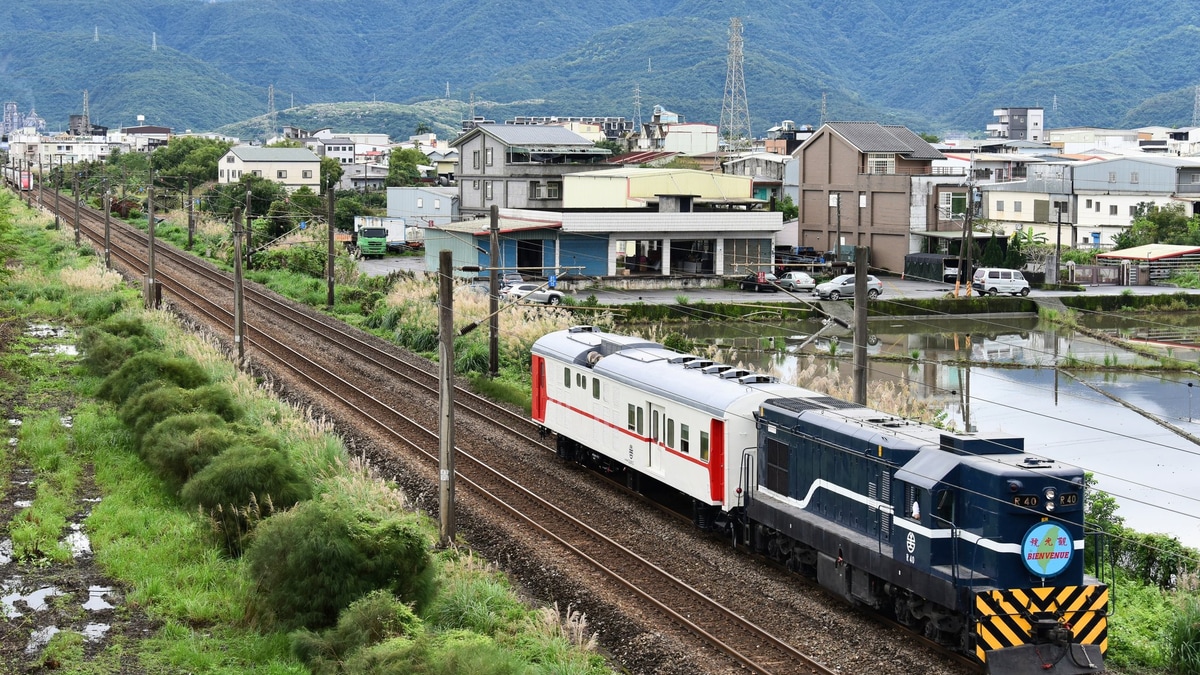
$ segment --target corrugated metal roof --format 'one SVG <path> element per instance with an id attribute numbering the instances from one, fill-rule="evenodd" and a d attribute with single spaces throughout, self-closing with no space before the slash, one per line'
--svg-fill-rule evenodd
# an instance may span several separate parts
<path id="1" fill-rule="evenodd" d="M 243 161 L 268 162 L 320 162 L 319 157 L 307 148 L 266 148 L 259 146 L 235 146 L 229 151 Z"/>
<path id="2" fill-rule="evenodd" d="M 905 127 L 898 125 L 884 126 L 874 122 L 831 122 L 826 125 L 862 152 L 873 153 L 898 153 L 914 159 L 944 159 L 943 155 L 926 141 Z"/>
<path id="3" fill-rule="evenodd" d="M 1097 258 L 1114 259 L 1147 260 L 1151 261 L 1183 256 L 1200 254 L 1200 247 L 1190 246 L 1159 244 L 1150 244 L 1141 246 L 1098 254 Z"/>

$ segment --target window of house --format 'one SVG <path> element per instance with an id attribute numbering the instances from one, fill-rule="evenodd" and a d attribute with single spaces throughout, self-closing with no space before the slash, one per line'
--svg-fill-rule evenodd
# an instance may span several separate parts
<path id="1" fill-rule="evenodd" d="M 423 198 L 419 197 L 416 200 L 416 207 L 419 208 L 423 208 Z"/>
<path id="2" fill-rule="evenodd" d="M 302 178 L 306 179 L 310 179 L 314 176 L 312 170 L 303 170 L 302 173 Z"/>
<path id="3" fill-rule="evenodd" d="M 1089 209 L 1093 207 L 1093 200 L 1089 199 L 1087 199 L 1085 203 L 1085 208 Z"/>
<path id="4" fill-rule="evenodd" d="M 226 161 L 228 163 L 234 163 L 235 159 L 236 158 L 232 155 L 228 155 L 230 156 L 227 156 Z"/>
<path id="5" fill-rule="evenodd" d="M 251 174 L 257 176 L 261 177 L 262 175 L 262 171 L 260 170 L 253 170 Z"/>
<path id="6" fill-rule="evenodd" d="M 493 200 L 493 181 L 488 181 L 484 183 L 485 200 Z"/>
<path id="7" fill-rule="evenodd" d="M 472 166 L 475 170 L 480 168 L 480 153 L 478 150 L 474 150 L 472 158 Z"/>
<path id="8" fill-rule="evenodd" d="M 277 170 L 277 179 L 286 179 L 287 177 L 287 171 L 285 170 Z"/>
<path id="9" fill-rule="evenodd" d="M 1116 205 L 1110 205 L 1110 212 L 1109 210 L 1110 215 L 1114 216 L 1118 215 L 1118 206 Z"/>
<path id="10" fill-rule="evenodd" d="M 472 189 L 476 190 L 476 191 L 480 189 L 480 182 L 479 180 L 476 180 L 472 181 Z"/>
<path id="11" fill-rule="evenodd" d="M 1004 207 L 1004 201 L 1001 200 L 996 202 L 996 211 L 999 212 L 1004 212 L 1005 208 Z"/>
<path id="12" fill-rule="evenodd" d="M 1195 174 L 1191 174 L 1191 183 L 1195 184 L 1196 183 L 1200 183 L 1200 173 L 1193 173 Z"/>
<path id="13" fill-rule="evenodd" d="M 1099 201 L 1095 201 L 1095 212 L 1098 213 L 1101 211 L 1101 205 Z"/>
<path id="14" fill-rule="evenodd" d="M 562 183 L 558 182 L 551 182 L 546 184 L 546 199 L 560 199 Z"/>
<path id="15" fill-rule="evenodd" d="M 225 177 L 225 169 L 221 169 L 219 173 L 221 179 Z"/>
<path id="16" fill-rule="evenodd" d="M 569 368 L 564 368 L 564 387 L 568 389 L 571 387 L 571 373 Z"/>
<path id="17" fill-rule="evenodd" d="M 1139 183 L 1139 172 L 1130 172 L 1130 181 L 1133 185 Z"/>
<path id="18" fill-rule="evenodd" d="M 1129 206 L 1129 216 L 1132 217 L 1136 217 L 1137 213 L 1137 207 L 1133 205 Z"/>
<path id="19" fill-rule="evenodd" d="M 487 166 L 493 166 L 493 148 L 485 148 L 485 162 Z"/>
<path id="20" fill-rule="evenodd" d="M 434 210 L 440 210 L 440 199 L 435 199 L 433 205 Z"/>
<path id="21" fill-rule="evenodd" d="M 598 378 L 592 378 L 592 394 L 594 399 L 599 400 L 600 398 L 600 382 Z"/>
<path id="22" fill-rule="evenodd" d="M 895 155 L 882 153 L 868 153 L 867 160 L 867 174 L 891 174 L 895 173 Z"/>
<path id="23" fill-rule="evenodd" d="M 707 462 L 709 459 L 709 433 L 702 431 L 700 434 L 700 460 Z"/>
<path id="24" fill-rule="evenodd" d="M 1014 201 L 1013 206 L 1014 213 L 1018 213 L 1022 212 L 1022 201 Z"/>
<path id="25" fill-rule="evenodd" d="M 685 453 L 690 453 L 690 439 L 689 426 L 686 424 L 680 424 L 680 450 Z"/>
<path id="26" fill-rule="evenodd" d="M 529 185 L 529 195 L 530 199 L 544 199 L 543 195 L 542 184 L 537 181 L 531 181 Z"/>
<path id="27" fill-rule="evenodd" d="M 1108 173 L 1108 182 L 1113 183 L 1117 182 L 1117 173 L 1114 171 L 1112 171 Z"/>

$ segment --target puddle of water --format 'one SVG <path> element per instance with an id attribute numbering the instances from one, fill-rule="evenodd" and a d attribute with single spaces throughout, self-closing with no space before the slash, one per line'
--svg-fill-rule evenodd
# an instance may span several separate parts
<path id="1" fill-rule="evenodd" d="M 84 498 L 80 500 L 86 503 L 99 503 L 101 500 L 101 498 Z"/>
<path id="2" fill-rule="evenodd" d="M 43 338 L 64 337 L 70 334 L 68 329 L 64 327 L 45 324 L 33 324 L 23 333 L 28 336 Z"/>
<path id="3" fill-rule="evenodd" d="M 107 624 L 88 624 L 83 628 L 82 633 L 89 642 L 98 642 L 102 640 L 111 627 Z"/>
<path id="4" fill-rule="evenodd" d="M 25 601 L 32 611 L 43 611 L 48 605 L 48 600 L 54 597 L 61 596 L 62 592 L 55 587 L 50 586 L 40 588 L 25 596 Z"/>
<path id="5" fill-rule="evenodd" d="M 55 587 L 42 587 L 28 594 L 22 593 L 19 588 L 21 580 L 18 576 L 6 582 L 1 591 L 5 593 L 0 599 L 0 609 L 6 618 L 11 619 L 19 618 L 24 615 L 16 608 L 17 601 L 24 600 L 31 611 L 41 611 L 46 608 L 48 599 L 63 594 Z"/>
<path id="6" fill-rule="evenodd" d="M 0 542 L 0 567 L 9 564 L 13 559 L 13 543 L 10 539 L 6 539 Z"/>
<path id="7" fill-rule="evenodd" d="M 23 423 L 21 419 L 12 418 L 7 421 L 10 426 L 15 426 L 19 427 Z"/>
<path id="8" fill-rule="evenodd" d="M 30 639 L 25 649 L 25 654 L 34 654 L 47 645 L 54 635 L 61 631 L 55 626 L 48 626 L 36 630 L 32 632 Z"/>
<path id="9" fill-rule="evenodd" d="M 31 356 L 78 356 L 79 353 L 76 345 L 65 344 L 61 345 L 51 345 L 33 352 L 31 352 Z"/>
<path id="10" fill-rule="evenodd" d="M 16 447 L 18 443 L 18 439 L 14 437 L 10 437 L 8 443 L 10 447 Z"/>
<path id="11" fill-rule="evenodd" d="M 28 508 L 32 506 L 32 500 L 18 500 L 14 502 L 14 506 L 19 509 Z"/>
<path id="12" fill-rule="evenodd" d="M 63 543 L 70 548 L 73 558 L 78 558 L 92 553 L 88 536 L 82 530 L 81 525 L 74 523 L 70 526 L 72 531 L 64 539 Z"/>
<path id="13" fill-rule="evenodd" d="M 62 416 L 60 420 L 61 425 L 66 428 L 71 428 L 73 424 L 73 416 Z"/>
<path id="14" fill-rule="evenodd" d="M 89 589 L 89 599 L 83 606 L 84 609 L 91 611 L 101 611 L 107 609 L 112 609 L 113 605 L 104 600 L 104 596 L 112 593 L 113 589 L 108 587 L 96 586 L 91 586 Z"/>

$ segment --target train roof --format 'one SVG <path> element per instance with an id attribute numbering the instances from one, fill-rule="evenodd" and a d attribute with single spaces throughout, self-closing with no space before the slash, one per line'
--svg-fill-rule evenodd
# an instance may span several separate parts
<path id="1" fill-rule="evenodd" d="M 671 350 L 658 343 L 600 331 L 591 327 L 584 326 L 545 335 L 534 344 L 532 352 L 588 368 L 613 380 L 704 411 L 716 417 L 723 417 L 737 401 L 745 397 L 814 395 L 806 390 L 777 382 L 773 377 Z"/>

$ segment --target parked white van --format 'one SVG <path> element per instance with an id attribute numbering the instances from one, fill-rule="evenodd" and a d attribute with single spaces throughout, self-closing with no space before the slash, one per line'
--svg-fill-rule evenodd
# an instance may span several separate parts
<path id="1" fill-rule="evenodd" d="M 1000 293 L 1007 293 L 1013 295 L 1027 296 L 1030 291 L 1029 283 L 1023 276 L 1020 271 L 1000 268 L 980 268 L 975 271 L 972 281 L 972 288 L 981 295 L 996 295 Z"/>

